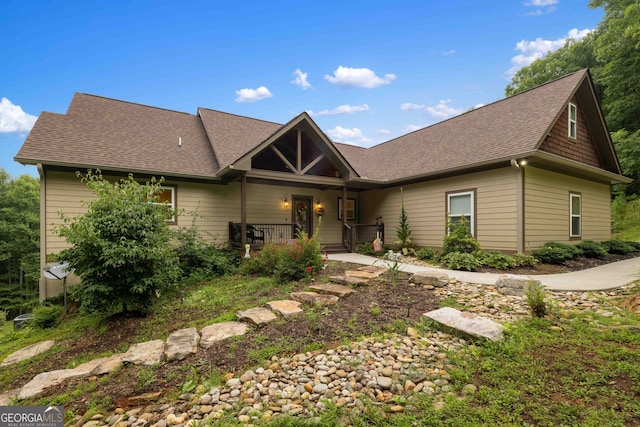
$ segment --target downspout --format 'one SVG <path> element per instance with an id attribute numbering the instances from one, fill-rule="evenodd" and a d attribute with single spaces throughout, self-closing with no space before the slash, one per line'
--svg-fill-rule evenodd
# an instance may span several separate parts
<path id="1" fill-rule="evenodd" d="M 516 251 L 519 253 L 524 253 L 525 231 L 524 232 L 525 222 L 524 189 L 524 167 L 526 164 L 526 160 L 510 159 L 511 166 L 515 169 L 516 175 Z"/>
<path id="2" fill-rule="evenodd" d="M 43 302 L 47 297 L 46 278 L 44 277 L 43 270 L 47 262 L 47 241 L 46 218 L 46 176 L 42 163 L 36 164 L 40 179 L 39 187 L 40 205 L 40 273 L 39 284 L 39 300 Z"/>

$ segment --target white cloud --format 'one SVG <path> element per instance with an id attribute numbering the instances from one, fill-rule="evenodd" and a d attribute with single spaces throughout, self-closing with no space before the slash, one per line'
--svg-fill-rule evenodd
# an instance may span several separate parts
<path id="1" fill-rule="evenodd" d="M 542 58 L 547 54 L 561 48 L 565 44 L 568 39 L 573 39 L 577 41 L 581 40 L 593 30 L 589 29 L 579 30 L 575 28 L 570 30 L 566 36 L 553 40 L 546 40 L 539 38 L 533 41 L 523 40 L 516 44 L 516 50 L 522 52 L 518 55 L 514 56 L 511 60 L 513 67 L 507 71 L 507 75 L 511 77 L 521 68 L 529 65 L 536 60 Z"/>
<path id="2" fill-rule="evenodd" d="M 360 112 L 369 110 L 369 106 L 367 104 L 359 105 L 353 105 L 345 104 L 337 107 L 331 110 L 324 110 L 314 113 L 319 116 L 333 115 L 348 114 L 353 114 L 357 112 Z"/>
<path id="3" fill-rule="evenodd" d="M 422 104 L 408 103 L 402 103 L 400 107 L 401 110 L 414 110 L 423 109 L 427 106 Z"/>
<path id="4" fill-rule="evenodd" d="M 377 134 L 384 135 L 390 135 L 392 132 L 390 130 L 386 129 L 379 129 L 375 131 Z"/>
<path id="5" fill-rule="evenodd" d="M 558 3 L 558 0 L 530 0 L 532 1 L 527 1 L 523 4 L 527 7 L 538 8 L 533 11 L 528 13 L 526 15 L 534 16 L 538 16 L 554 12 L 556 9 L 555 5 Z"/>
<path id="6" fill-rule="evenodd" d="M 252 89 L 246 88 L 236 91 L 236 94 L 239 96 L 234 100 L 239 103 L 249 102 L 253 102 L 269 98 L 273 96 L 269 89 L 264 86 L 262 86 L 256 89 Z"/>
<path id="7" fill-rule="evenodd" d="M 0 101 L 0 133 L 28 133 L 32 128 L 37 118 L 37 117 L 24 112 L 21 107 L 12 103 L 9 99 L 2 97 Z"/>
<path id="8" fill-rule="evenodd" d="M 450 117 L 458 115 L 464 112 L 464 109 L 459 109 L 453 108 L 448 105 L 451 101 L 450 99 L 446 100 L 440 100 L 438 104 L 434 106 L 427 106 L 426 110 L 428 114 L 438 119 L 446 119 Z"/>
<path id="9" fill-rule="evenodd" d="M 451 50 L 445 51 L 444 50 L 443 55 L 447 56 L 455 54 L 457 52 L 453 49 L 449 49 Z"/>
<path id="10" fill-rule="evenodd" d="M 310 83 L 307 81 L 308 73 L 303 73 L 300 69 L 296 69 L 294 73 L 295 77 L 295 78 L 291 83 L 295 84 L 300 87 L 304 90 L 308 89 L 312 87 Z"/>
<path id="11" fill-rule="evenodd" d="M 327 130 L 327 134 L 331 137 L 331 139 L 338 142 L 355 144 L 356 145 L 369 145 L 372 141 L 364 136 L 363 132 L 358 128 L 348 129 L 340 126 L 336 126 L 335 128 Z"/>
<path id="12" fill-rule="evenodd" d="M 373 71 L 367 68 L 353 68 L 340 66 L 333 72 L 334 76 L 326 75 L 323 77 L 331 83 L 347 87 L 359 87 L 371 89 L 385 84 L 389 84 L 398 77 L 394 74 L 386 74 L 382 77 L 377 76 Z"/>

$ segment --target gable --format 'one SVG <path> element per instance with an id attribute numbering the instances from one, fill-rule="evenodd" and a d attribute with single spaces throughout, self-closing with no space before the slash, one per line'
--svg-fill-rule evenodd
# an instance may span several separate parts
<path id="1" fill-rule="evenodd" d="M 575 96 L 569 101 L 577 107 L 577 118 L 576 122 L 577 138 L 573 139 L 569 138 L 568 133 L 569 120 L 568 119 L 569 114 L 567 105 L 541 145 L 540 144 L 539 150 L 553 154 L 599 168 L 602 168 L 602 164 L 590 133 L 580 104 Z"/>

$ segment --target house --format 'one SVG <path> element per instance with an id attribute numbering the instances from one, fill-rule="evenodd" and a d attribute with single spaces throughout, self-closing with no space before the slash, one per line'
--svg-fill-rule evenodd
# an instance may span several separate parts
<path id="1" fill-rule="evenodd" d="M 298 228 L 312 233 L 322 215 L 319 233 L 322 244 L 353 250 L 357 242 L 372 241 L 384 221 L 389 242 L 393 242 L 403 199 L 416 246 L 440 247 L 448 220 L 458 221 L 464 216 L 483 248 L 522 253 L 540 246 L 547 241 L 573 242 L 584 239 L 609 240 L 611 184 L 630 181 L 623 177 L 594 90 L 589 70 L 582 70 L 549 83 L 367 149 L 331 141 L 306 112 L 283 125 L 199 107 L 195 115 L 80 93 L 75 94 L 66 114 L 42 113 L 15 159 L 24 164 L 37 165 L 41 184 L 41 264 L 66 246 L 66 242 L 51 231 L 54 224 L 59 224 L 58 210 L 70 215 L 82 213 L 81 201 L 92 196 L 74 173 L 92 168 L 115 177 L 133 173 L 136 178 L 165 177 L 164 201 L 185 213 L 172 221 L 175 226 L 189 226 L 193 218 L 186 213 L 197 211 L 199 229 L 217 236 L 218 240 L 258 245 L 289 240 Z M 41 298 L 50 296 L 56 284 L 42 280 Z"/>

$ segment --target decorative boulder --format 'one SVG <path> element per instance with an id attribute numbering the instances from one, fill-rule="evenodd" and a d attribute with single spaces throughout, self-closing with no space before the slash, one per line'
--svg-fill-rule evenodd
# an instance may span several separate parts
<path id="1" fill-rule="evenodd" d="M 411 277 L 410 282 L 415 283 L 421 285 L 431 285 L 435 287 L 442 287 L 446 286 L 449 282 L 449 276 L 445 273 L 439 270 L 433 269 L 429 269 L 423 270 L 417 272 Z"/>
<path id="2" fill-rule="evenodd" d="M 502 274 L 498 279 L 495 285 L 497 290 L 501 293 L 505 295 L 518 296 L 523 296 L 526 286 L 528 282 L 532 282 L 541 285 L 541 283 L 539 280 L 535 280 L 527 276 L 520 275 Z"/>
<path id="3" fill-rule="evenodd" d="M 501 324 L 480 316 L 474 313 L 460 311 L 450 307 L 444 307 L 422 314 L 426 319 L 434 321 L 443 326 L 444 330 L 474 339 L 484 339 L 494 341 L 502 340 L 504 328 Z"/>

